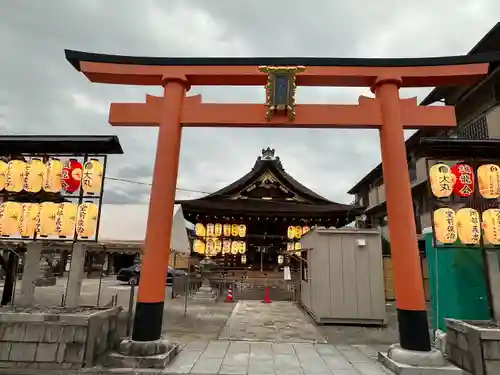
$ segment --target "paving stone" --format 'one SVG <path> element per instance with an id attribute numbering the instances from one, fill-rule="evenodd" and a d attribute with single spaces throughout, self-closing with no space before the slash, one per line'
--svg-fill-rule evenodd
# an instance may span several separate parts
<path id="1" fill-rule="evenodd" d="M 11 348 L 11 343 L 4 342 L 0 342 L 0 361 L 7 361 L 9 358 L 9 356 Z"/>
<path id="2" fill-rule="evenodd" d="M 296 355 L 284 354 L 275 354 L 274 359 L 274 363 L 276 368 L 280 369 L 293 368 L 300 368 L 300 363 L 298 358 Z"/>
<path id="3" fill-rule="evenodd" d="M 208 341 L 193 341 L 186 344 L 183 349 L 185 351 L 192 351 L 190 350 L 198 351 L 204 351 L 209 343 Z"/>
<path id="4" fill-rule="evenodd" d="M 214 341 L 209 343 L 206 348 L 203 352 L 202 356 L 204 357 L 202 358 L 223 358 L 226 354 L 227 349 L 229 345 L 229 342 L 218 342 Z"/>
<path id="5" fill-rule="evenodd" d="M 33 343 L 12 343 L 9 360 L 15 362 L 19 361 L 20 362 L 30 362 L 34 361 L 37 347 L 37 344 Z"/>
<path id="6" fill-rule="evenodd" d="M 293 303 L 281 301 L 274 302 L 271 304 L 263 304 L 259 301 L 239 301 L 221 333 L 218 339 L 231 340 L 260 341 L 267 342 L 296 342 L 325 343 L 326 341 L 316 328 L 309 317 Z"/>
<path id="7" fill-rule="evenodd" d="M 224 375 L 229 375 L 233 374 L 238 375 L 246 375 L 248 372 L 248 368 L 245 366 L 228 366 L 222 365 L 219 371 L 219 374 Z"/>
<path id="8" fill-rule="evenodd" d="M 248 366 L 250 354 L 248 353 L 230 353 L 228 352 L 223 361 L 223 365 L 226 366 Z"/>
<path id="9" fill-rule="evenodd" d="M 277 369 L 276 371 L 276 375 L 304 375 L 304 373 L 302 369 L 300 368 L 284 368 L 280 369 Z"/>
<path id="10" fill-rule="evenodd" d="M 325 363 L 329 368 L 329 369 L 335 373 L 338 371 L 345 370 L 349 370 L 353 368 L 352 364 L 344 357 L 342 356 L 330 355 L 332 356 L 323 356 L 322 358 Z"/>
<path id="11" fill-rule="evenodd" d="M 217 374 L 221 366 L 222 360 L 222 358 L 200 358 L 195 364 L 191 371 L 192 374 Z"/>
<path id="12" fill-rule="evenodd" d="M 295 355 L 295 350 L 292 343 L 273 343 L 272 346 L 273 352 L 276 354 L 291 354 Z"/>
<path id="13" fill-rule="evenodd" d="M 196 351 L 190 350 L 192 351 L 181 351 L 167 367 L 169 373 L 184 374 L 189 373 L 194 366 L 196 362 L 200 357 L 202 353 L 201 351 Z"/>

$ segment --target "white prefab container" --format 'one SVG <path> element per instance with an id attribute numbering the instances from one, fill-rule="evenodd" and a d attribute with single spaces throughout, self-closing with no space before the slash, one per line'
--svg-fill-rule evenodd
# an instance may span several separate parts
<path id="1" fill-rule="evenodd" d="M 325 229 L 313 228 L 310 232 L 303 236 L 301 240 L 302 247 L 301 278 L 301 303 L 317 323 L 322 324 L 332 323 L 339 324 L 381 325 L 385 323 L 386 314 L 383 275 L 383 267 L 381 237 L 379 232 L 375 230 L 365 230 L 344 228 L 340 229 Z"/>

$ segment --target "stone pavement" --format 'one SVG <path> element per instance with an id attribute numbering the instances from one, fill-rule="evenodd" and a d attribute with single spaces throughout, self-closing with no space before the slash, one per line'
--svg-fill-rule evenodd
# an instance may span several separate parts
<path id="1" fill-rule="evenodd" d="M 206 342 L 192 342 L 186 346 L 168 367 L 161 371 L 162 374 L 212 374 L 269 375 L 384 375 L 393 374 L 376 361 L 377 351 L 371 347 L 362 345 L 356 346 L 303 343 L 279 343 L 259 342 L 219 341 Z"/>
<path id="2" fill-rule="evenodd" d="M 298 342 L 325 343 L 326 341 L 318 331 L 309 316 L 296 305 L 290 302 L 274 302 L 270 304 L 265 304 L 258 301 L 239 301 L 233 311 L 219 337 L 222 340 L 251 341 L 288 342 Z"/>

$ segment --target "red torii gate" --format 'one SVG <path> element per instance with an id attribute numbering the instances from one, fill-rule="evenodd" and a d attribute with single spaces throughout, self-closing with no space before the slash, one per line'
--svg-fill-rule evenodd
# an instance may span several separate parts
<path id="1" fill-rule="evenodd" d="M 166 275 L 181 142 L 182 127 L 271 127 L 294 128 L 379 128 L 382 161 L 389 223 L 389 233 L 394 271 L 395 290 L 401 348 L 409 350 L 431 351 L 424 292 L 421 274 L 403 129 L 417 129 L 429 127 L 451 127 L 456 125 L 454 108 L 449 106 L 419 107 L 415 98 L 399 99 L 399 87 L 426 87 L 446 85 L 473 84 L 488 73 L 488 62 L 500 60 L 500 54 L 431 58 L 397 59 L 277 58 L 150 58 L 95 54 L 66 50 L 66 59 L 92 82 L 131 85 L 160 85 L 164 87 L 164 97 L 146 96 L 146 103 L 111 103 L 109 122 L 117 126 L 159 126 L 159 131 L 141 273 L 132 341 L 154 341 L 161 337 Z M 202 102 L 201 96 L 184 97 L 191 85 L 253 85 L 266 86 L 269 74 L 262 71 L 262 66 L 290 69 L 301 67 L 293 79 L 297 86 L 346 86 L 371 87 L 376 98 L 360 97 L 358 105 L 319 105 L 307 104 L 294 106 L 295 116 L 293 120 L 280 113 L 267 119 L 268 106 L 263 104 L 211 104 Z"/>

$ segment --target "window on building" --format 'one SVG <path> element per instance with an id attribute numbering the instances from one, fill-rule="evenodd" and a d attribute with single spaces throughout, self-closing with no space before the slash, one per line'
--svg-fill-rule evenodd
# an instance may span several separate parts
<path id="1" fill-rule="evenodd" d="M 302 281 L 308 282 L 309 280 L 308 261 L 307 263 L 308 255 L 308 250 L 301 252 L 301 277 Z"/>
<path id="2" fill-rule="evenodd" d="M 464 125 L 460 127 L 456 130 L 456 134 L 458 138 L 467 139 L 479 139 L 477 140 L 489 139 L 487 122 L 486 117 L 483 115 L 479 117 Z"/>

